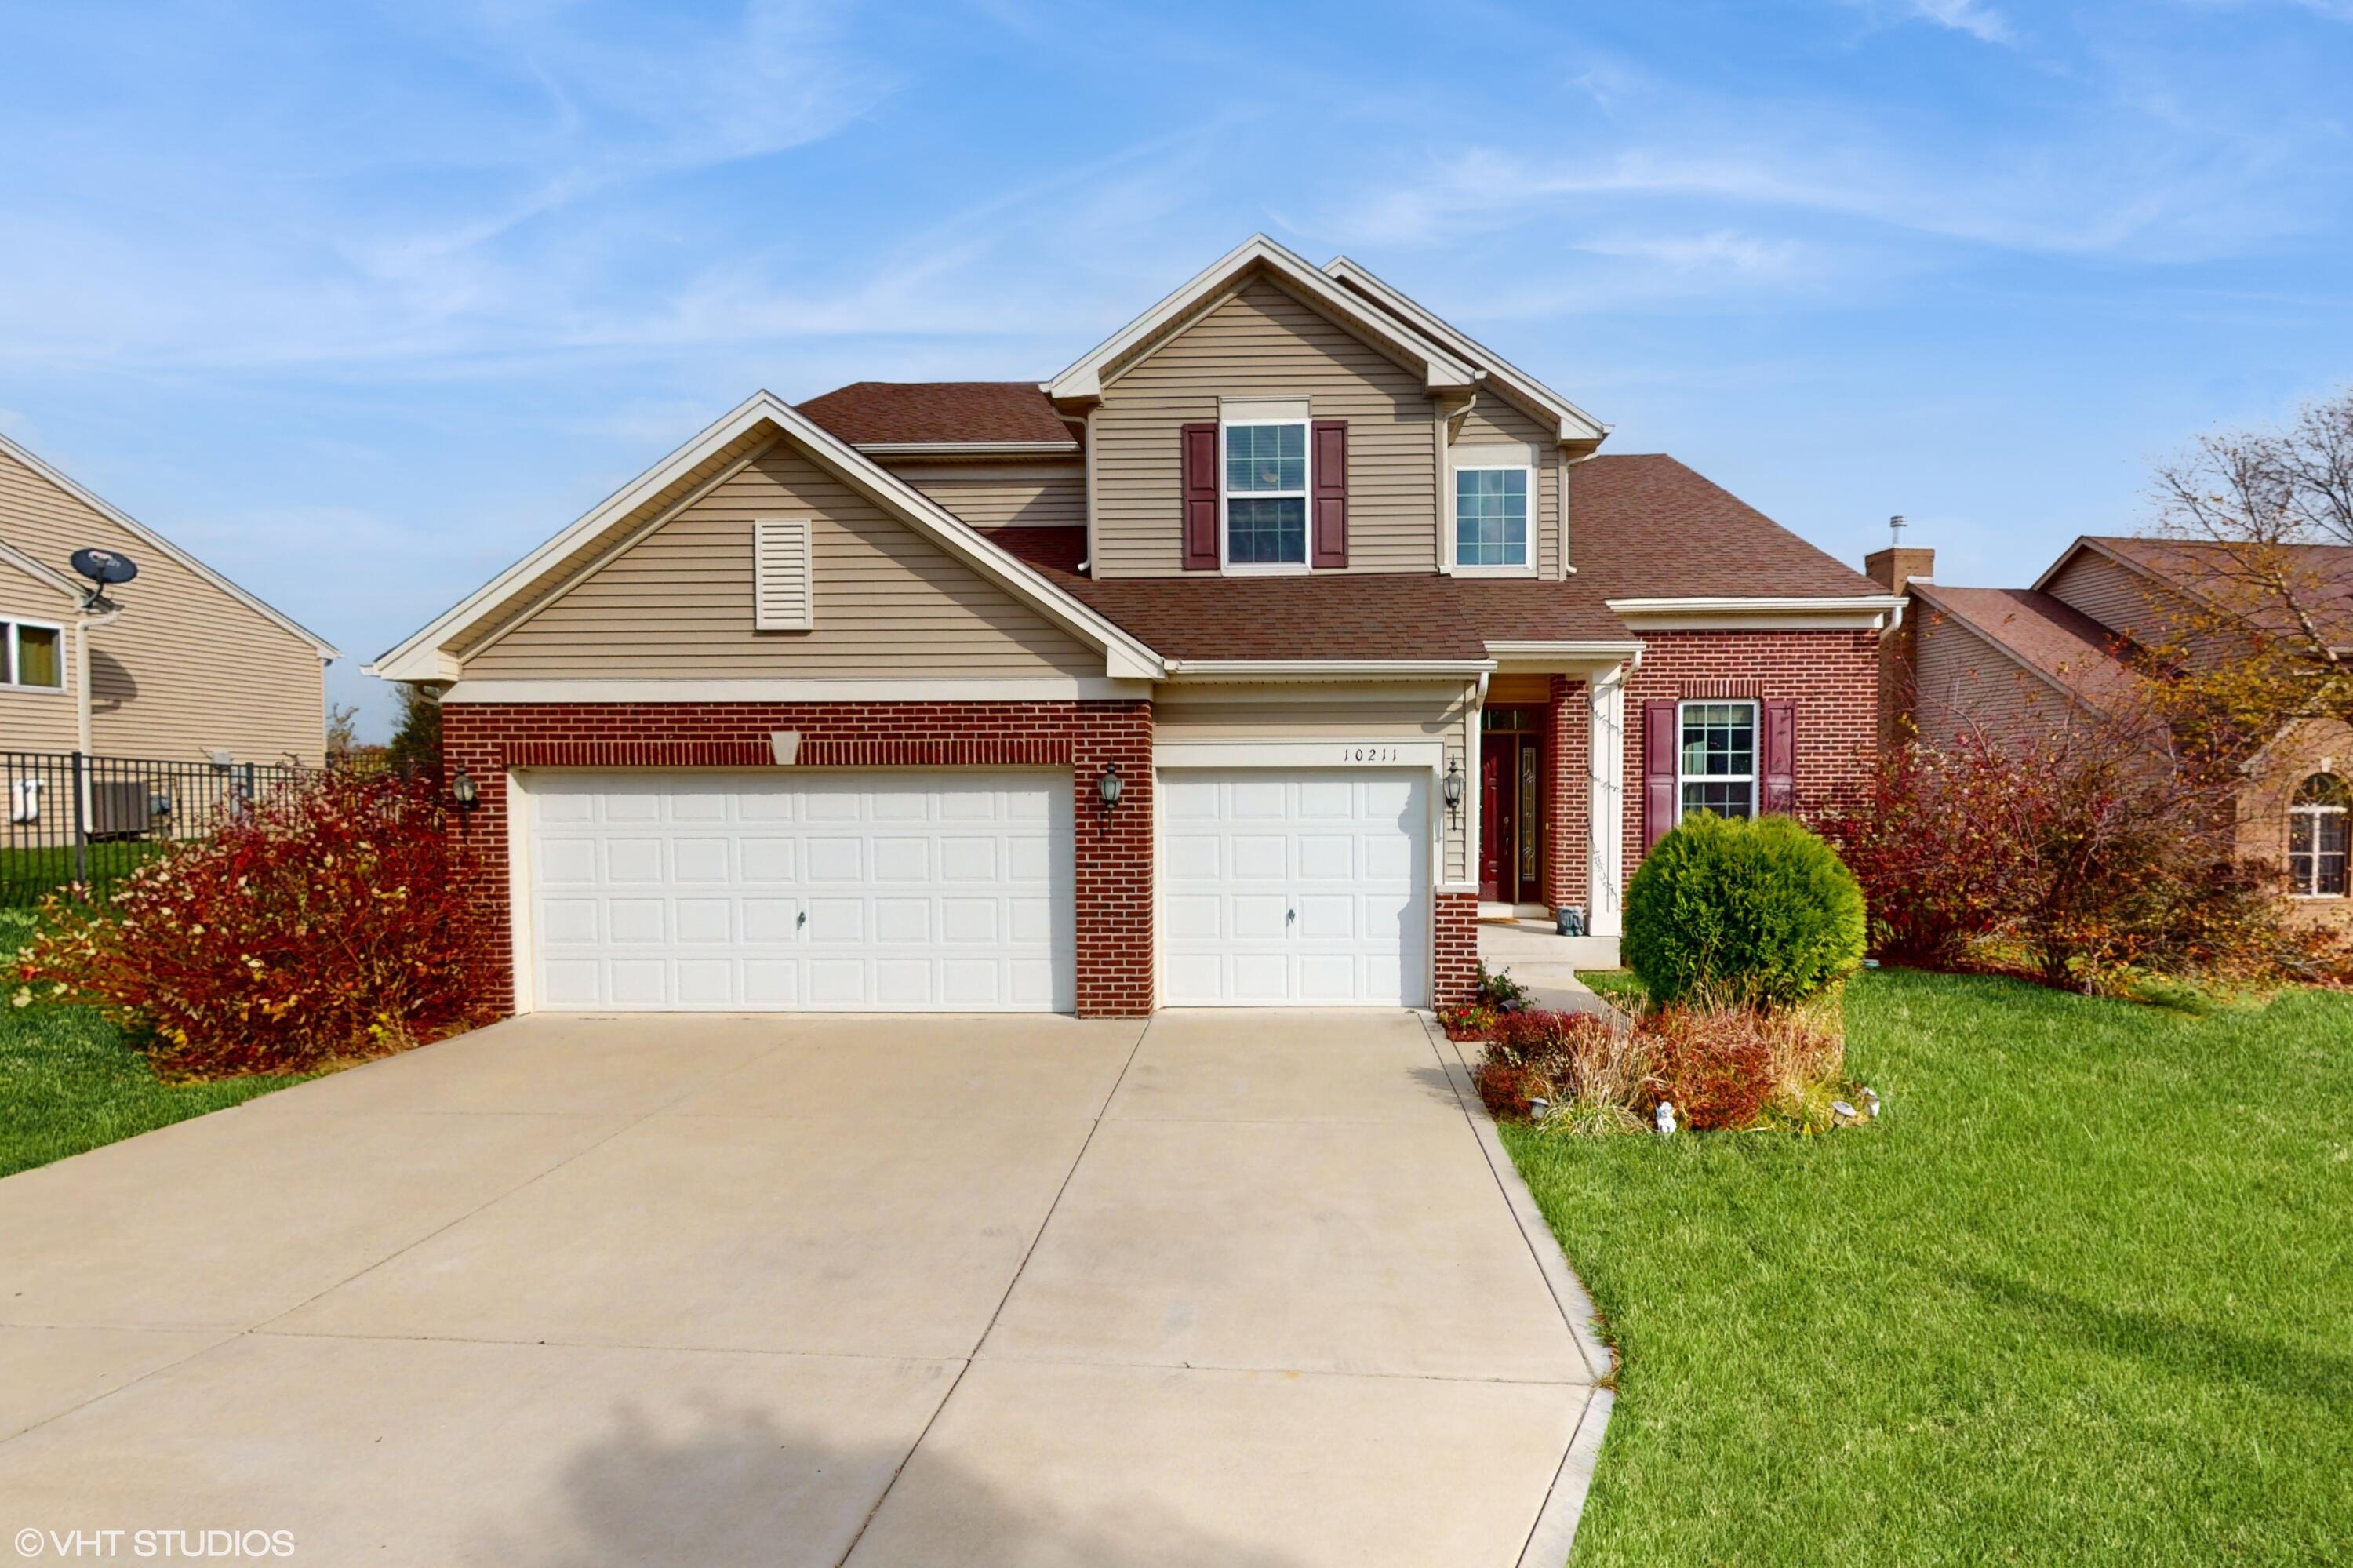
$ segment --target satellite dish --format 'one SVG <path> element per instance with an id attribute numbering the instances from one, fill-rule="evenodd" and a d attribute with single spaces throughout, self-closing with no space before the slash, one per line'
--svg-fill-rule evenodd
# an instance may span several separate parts
<path id="1" fill-rule="evenodd" d="M 93 586 L 86 591 L 82 608 L 85 612 L 114 612 L 120 609 L 106 594 L 107 588 L 130 581 L 137 576 L 138 567 L 128 556 L 100 547 L 84 547 L 72 552 L 69 561 L 75 571 L 90 581 Z"/>
<path id="2" fill-rule="evenodd" d="M 118 553 L 98 547 L 84 547 L 72 553 L 69 561 L 75 571 L 98 585 L 100 588 L 129 582 L 138 575 L 138 567 L 130 558 Z"/>

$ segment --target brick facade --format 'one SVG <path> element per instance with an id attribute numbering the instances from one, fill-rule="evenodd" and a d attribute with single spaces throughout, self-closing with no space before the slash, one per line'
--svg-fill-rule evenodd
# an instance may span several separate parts
<path id="1" fill-rule="evenodd" d="M 472 867 L 472 934 L 480 993 L 501 1011 L 513 1007 L 506 777 L 512 767 L 773 767 L 772 732 L 791 731 L 801 736 L 797 766 L 898 767 L 1067 766 L 1071 769 L 1076 808 L 1076 1007 L 1081 1015 L 1139 1016 L 1154 1007 L 1154 793 L 1152 708 L 1148 701 L 1027 703 L 656 704 L 448 705 L 442 712 L 445 768 L 463 768 L 479 786 L 480 805 L 458 821 L 462 849 Z M 1124 783 L 1120 805 L 1106 817 L 1098 794 L 1098 778 L 1105 763 L 1116 763 Z"/>
<path id="2" fill-rule="evenodd" d="M 1623 866 L 1630 881 L 1644 853 L 1643 704 L 1649 701 L 1715 696 L 1793 700 L 1796 705 L 1795 790 L 1799 816 L 1858 796 L 1866 785 L 1876 754 L 1879 727 L 1880 632 L 1870 630 L 1829 630 L 1644 632 L 1644 653 L 1626 684 Z"/>
<path id="3" fill-rule="evenodd" d="M 1434 897 L 1434 957 L 1433 1007 L 1443 1008 L 1463 1005 L 1475 999 L 1477 991 L 1478 941 L 1478 895 L 1474 893 L 1435 893 Z"/>
<path id="4" fill-rule="evenodd" d="M 1555 674 L 1545 715 L 1544 751 L 1546 773 L 1542 899 L 1556 911 L 1565 906 L 1587 907 L 1588 844 L 1590 711 L 1587 684 L 1581 680 Z"/>

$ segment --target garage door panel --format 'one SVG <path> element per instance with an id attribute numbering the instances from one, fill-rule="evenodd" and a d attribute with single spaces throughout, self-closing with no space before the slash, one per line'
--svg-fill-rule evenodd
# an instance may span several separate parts
<path id="1" fill-rule="evenodd" d="M 1325 770 L 1222 772 L 1173 768 L 1160 779 L 1160 799 L 1171 806 L 1163 830 L 1161 911 L 1163 1000 L 1173 1005 L 1426 1005 L 1429 995 L 1430 858 L 1427 775 Z"/>
<path id="2" fill-rule="evenodd" d="M 1068 775 L 941 770 L 859 774 L 566 775 L 525 780 L 528 897 L 535 1004 L 550 1008 L 1068 1010 L 1074 1002 L 1073 789 Z"/>

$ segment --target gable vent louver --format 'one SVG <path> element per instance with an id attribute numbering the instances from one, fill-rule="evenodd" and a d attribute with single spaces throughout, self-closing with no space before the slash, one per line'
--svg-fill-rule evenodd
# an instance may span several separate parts
<path id="1" fill-rule="evenodd" d="M 814 628 L 811 525 L 807 519 L 759 519 L 754 522 L 755 630 L 806 630 Z"/>

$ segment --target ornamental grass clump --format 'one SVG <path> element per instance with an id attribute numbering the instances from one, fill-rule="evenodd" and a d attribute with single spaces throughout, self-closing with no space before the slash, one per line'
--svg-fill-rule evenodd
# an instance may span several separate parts
<path id="1" fill-rule="evenodd" d="M 207 838 L 181 844 L 133 874 L 102 902 L 55 897 L 44 904 L 40 932 L 17 960 L 16 1006 L 50 1000 L 91 1005 L 122 1027 L 162 1074 L 179 1078 L 310 1071 L 326 1063 L 402 1049 L 484 1021 L 466 985 L 462 869 L 432 785 L 387 774 L 362 777 L 336 769 L 226 813 Z"/>
<path id="2" fill-rule="evenodd" d="M 1655 1002 L 1781 1008 L 1818 995 L 1860 967 L 1865 945 L 1865 906 L 1861 887 L 1829 843 L 1785 815 L 1742 821 L 1695 813 L 1668 833 L 1649 853 L 1628 886 L 1623 942 L 1625 958 Z"/>

